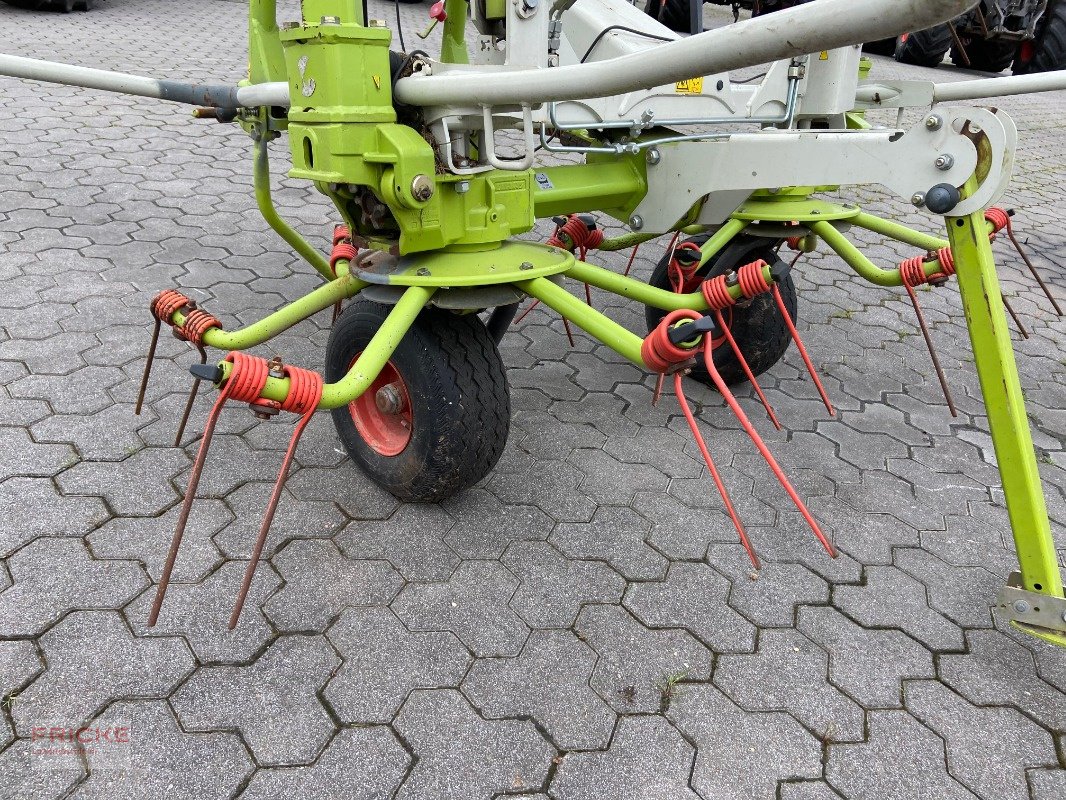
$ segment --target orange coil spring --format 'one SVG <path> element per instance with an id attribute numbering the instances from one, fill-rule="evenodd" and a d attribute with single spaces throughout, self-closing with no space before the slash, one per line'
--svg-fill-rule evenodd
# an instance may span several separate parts
<path id="1" fill-rule="evenodd" d="M 786 243 L 789 248 L 794 251 L 800 251 L 801 247 L 802 236 L 794 236 L 786 238 Z"/>
<path id="2" fill-rule="evenodd" d="M 1010 217 L 1006 210 L 998 207 L 991 207 L 985 211 L 985 219 L 993 224 L 993 235 L 1010 226 Z"/>
<path id="3" fill-rule="evenodd" d="M 736 300 L 730 295 L 725 274 L 703 281 L 700 288 L 708 307 L 713 310 L 723 310 L 736 304 Z"/>
<path id="4" fill-rule="evenodd" d="M 156 319 L 169 323 L 174 313 L 191 304 L 189 298 L 174 289 L 166 289 L 157 294 L 150 304 L 150 311 Z"/>
<path id="5" fill-rule="evenodd" d="M 352 261 L 358 253 L 358 249 L 354 245 L 349 242 L 340 241 L 334 244 L 329 264 L 336 276 L 336 263 L 340 260 Z"/>
<path id="6" fill-rule="evenodd" d="M 285 375 L 291 380 L 288 394 L 281 405 L 282 410 L 300 414 L 305 414 L 315 410 L 321 397 L 323 384 L 323 377 L 316 372 L 293 366 L 284 366 Z"/>
<path id="7" fill-rule="evenodd" d="M 772 286 L 766 279 L 762 269 L 767 266 L 766 260 L 758 260 L 740 267 L 737 271 L 739 285 L 745 298 L 749 299 L 771 290 Z"/>
<path id="8" fill-rule="evenodd" d="M 347 226 L 343 225 L 336 225 L 333 234 L 333 241 L 332 243 L 334 246 L 346 239 L 350 239 L 350 232 Z"/>
<path id="9" fill-rule="evenodd" d="M 187 315 L 179 331 L 181 337 L 194 344 L 199 345 L 203 343 L 203 337 L 207 331 L 213 328 L 223 328 L 222 323 L 212 315 L 199 309 L 191 309 Z"/>
<path id="10" fill-rule="evenodd" d="M 695 311 L 682 309 L 673 311 L 666 315 L 655 329 L 650 332 L 643 342 L 641 348 L 641 356 L 648 368 L 657 373 L 664 373 L 672 366 L 692 358 L 694 351 L 677 346 L 669 339 L 669 331 L 678 321 L 693 320 L 700 320 L 702 315 Z"/>
<path id="11" fill-rule="evenodd" d="M 604 241 L 604 232 L 598 229 L 590 230 L 584 221 L 576 214 L 570 216 L 565 223 L 558 227 L 552 237 L 548 240 L 547 244 L 565 249 L 576 249 L 582 251 L 598 247 Z"/>
<path id="12" fill-rule="evenodd" d="M 269 363 L 263 358 L 236 351 L 229 353 L 224 359 L 233 365 L 232 369 L 224 387 L 224 397 L 242 402 L 253 403 L 258 400 L 269 376 Z"/>
<path id="13" fill-rule="evenodd" d="M 914 287 L 925 283 L 938 276 L 949 277 L 955 275 L 955 265 L 950 247 L 945 247 L 937 250 L 934 256 L 940 265 L 940 272 L 927 276 L 924 267 L 924 262 L 930 259 L 926 256 L 919 256 L 900 262 L 899 269 L 902 281 L 905 286 Z"/>

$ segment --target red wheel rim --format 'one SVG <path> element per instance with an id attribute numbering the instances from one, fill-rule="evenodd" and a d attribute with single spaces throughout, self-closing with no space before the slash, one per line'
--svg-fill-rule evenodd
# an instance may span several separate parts
<path id="1" fill-rule="evenodd" d="M 413 417 L 409 394 L 405 383 L 391 361 L 384 366 L 379 375 L 367 390 L 349 405 L 349 411 L 354 424 L 361 437 L 371 449 L 383 456 L 395 456 L 402 452 L 410 441 L 413 429 Z M 361 355 L 357 354 L 350 362 L 349 369 Z"/>

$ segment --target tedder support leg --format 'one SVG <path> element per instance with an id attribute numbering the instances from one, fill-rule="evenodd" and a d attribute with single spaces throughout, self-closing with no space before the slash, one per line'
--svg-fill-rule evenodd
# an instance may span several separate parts
<path id="1" fill-rule="evenodd" d="M 1022 590 L 1063 599 L 1063 583 L 1057 560 L 1029 426 L 987 229 L 983 213 L 978 212 L 965 217 L 948 217 L 946 221 L 961 295 L 1002 483 L 1020 567 Z M 1021 629 L 1066 647 L 1066 633 L 1056 633 L 1019 624 Z"/>
<path id="2" fill-rule="evenodd" d="M 261 214 L 274 231 L 327 280 L 332 280 L 336 277 L 330 268 L 328 260 L 294 229 L 280 217 L 273 203 L 271 194 L 268 147 L 268 134 L 261 132 L 256 142 L 256 146 L 253 179 L 256 201 Z"/>

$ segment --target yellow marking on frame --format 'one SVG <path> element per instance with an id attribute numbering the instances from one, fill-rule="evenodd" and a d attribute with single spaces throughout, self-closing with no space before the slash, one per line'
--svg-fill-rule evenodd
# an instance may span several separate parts
<path id="1" fill-rule="evenodd" d="M 829 51 L 821 51 L 819 55 L 819 60 L 824 61 L 829 61 Z"/>
<path id="2" fill-rule="evenodd" d="M 678 94 L 686 94 L 693 95 L 702 94 L 703 88 L 703 77 L 697 77 L 679 81 L 675 85 L 675 92 Z"/>

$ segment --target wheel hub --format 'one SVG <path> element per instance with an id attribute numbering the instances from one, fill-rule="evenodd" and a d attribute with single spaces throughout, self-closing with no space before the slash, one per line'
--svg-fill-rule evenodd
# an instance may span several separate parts
<path id="1" fill-rule="evenodd" d="M 385 456 L 395 456 L 404 451 L 411 439 L 414 423 L 410 400 L 406 384 L 391 360 L 383 368 L 380 374 L 364 393 L 349 404 L 349 412 L 359 434 L 369 447 L 379 454 Z M 354 366 L 357 355 L 351 362 Z"/>
<path id="2" fill-rule="evenodd" d="M 398 386 L 391 383 L 379 388 L 375 394 L 375 403 L 377 408 L 381 413 L 389 415 L 396 415 L 401 413 L 406 407 L 404 395 Z"/>

